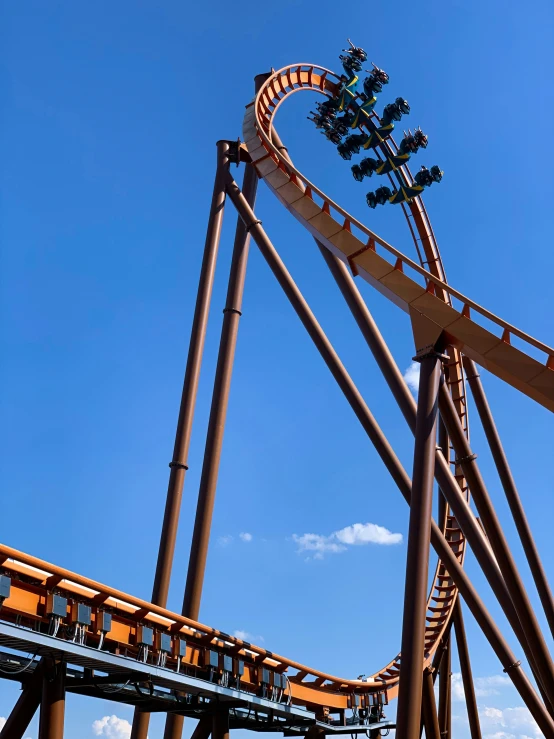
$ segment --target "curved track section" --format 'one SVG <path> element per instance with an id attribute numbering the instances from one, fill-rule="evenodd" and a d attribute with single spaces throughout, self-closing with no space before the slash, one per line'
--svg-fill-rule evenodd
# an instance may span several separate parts
<path id="1" fill-rule="evenodd" d="M 446 283 L 434 237 L 421 199 L 417 199 L 410 207 L 410 221 L 415 224 L 413 234 L 424 249 L 428 270 L 416 263 L 357 220 L 320 190 L 292 165 L 272 142 L 271 135 L 275 114 L 282 102 L 292 94 L 306 89 L 332 97 L 337 87 L 339 77 L 329 70 L 313 64 L 295 64 L 272 73 L 260 90 L 253 103 L 247 107 L 243 127 L 246 148 L 257 171 L 283 204 L 306 229 L 369 283 L 406 312 L 415 312 L 421 315 L 431 329 L 444 332 L 452 346 L 503 380 L 550 410 L 554 411 L 554 350 L 488 311 Z"/>

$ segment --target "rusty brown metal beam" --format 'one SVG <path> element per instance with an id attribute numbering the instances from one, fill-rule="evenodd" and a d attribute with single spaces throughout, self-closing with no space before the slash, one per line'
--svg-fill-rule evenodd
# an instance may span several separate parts
<path id="1" fill-rule="evenodd" d="M 533 656 L 515 610 L 508 590 L 481 528 L 463 495 L 452 473 L 449 462 L 444 456 L 441 449 L 437 449 L 435 463 L 435 477 L 462 530 L 474 552 L 485 574 L 534 670 Z M 321 252 L 360 329 L 400 408 L 411 430 L 415 434 L 416 403 L 370 312 L 345 264 L 331 253 L 321 244 L 317 242 Z M 444 516 L 444 508 L 440 511 Z"/>
<path id="2" fill-rule="evenodd" d="M 455 608 L 453 617 L 456 640 L 467 709 L 470 729 L 471 739 L 482 739 L 481 729 L 474 686 L 471 664 L 470 660 L 460 599 L 458 599 Z"/>
<path id="3" fill-rule="evenodd" d="M 450 466 L 450 449 L 448 436 L 443 419 L 439 415 L 438 432 L 438 445 L 446 461 Z M 438 524 L 442 531 L 445 529 L 447 522 L 448 507 L 444 495 L 439 488 L 438 503 Z"/>
<path id="4" fill-rule="evenodd" d="M 182 611 L 183 615 L 194 620 L 198 619 L 207 558 L 226 418 L 242 302 L 248 257 L 250 238 L 242 220 L 238 219 L 233 250 L 216 370 L 198 498 Z M 243 191 L 250 206 L 255 202 L 258 178 L 252 165 L 246 165 L 244 174 Z M 184 717 L 169 715 L 166 722 L 164 739 L 180 739 Z"/>
<path id="5" fill-rule="evenodd" d="M 241 310 L 249 248 L 250 237 L 242 221 L 238 220 L 226 302 L 213 393 L 194 529 L 191 546 L 189 564 L 182 613 L 190 618 L 198 619 L 201 596 L 210 535 L 211 523 L 215 498 L 224 431 Z M 243 186 L 244 195 L 251 206 L 255 200 L 258 178 L 252 165 L 246 165 Z"/>
<path id="6" fill-rule="evenodd" d="M 450 739 L 451 733 L 451 638 L 450 634 L 444 648 L 439 668 L 439 695 L 438 718 L 439 728 L 442 739 Z"/>
<path id="7" fill-rule="evenodd" d="M 229 166 L 227 154 L 230 145 L 220 140 L 217 144 L 217 165 L 198 289 L 192 327 L 176 432 L 172 460 L 169 465 L 170 473 L 156 569 L 152 594 L 152 602 L 163 607 L 166 605 L 173 562 L 185 476 L 188 469 L 188 457 L 209 313 L 225 205 L 225 174 Z M 132 727 L 131 739 L 147 739 L 150 714 L 135 708 Z"/>
<path id="8" fill-rule="evenodd" d="M 48 658 L 45 666 L 42 684 L 42 691 L 38 739 L 63 739 L 65 711 L 65 683 L 66 667 L 64 662 L 55 661 Z"/>
<path id="9" fill-rule="evenodd" d="M 425 735 L 426 739 L 441 739 L 440 734 L 434 689 L 433 672 L 432 668 L 425 668 L 423 675 L 422 710 L 423 726 L 425 730 Z"/>
<path id="10" fill-rule="evenodd" d="M 314 316 L 247 201 L 234 180 L 229 175 L 227 193 L 246 225 L 261 252 L 327 365 L 406 501 L 411 502 L 411 481 L 399 461 Z M 554 722 L 535 692 L 520 663 L 516 658 L 439 529 L 434 520 L 431 525 L 431 541 L 503 666 L 533 716 L 545 734 L 554 734 Z M 392 373 L 397 372 L 400 376 L 400 393 L 409 392 L 393 360 Z M 446 464 L 440 452 L 439 457 Z M 410 394 L 411 402 L 415 404 Z"/>
<path id="11" fill-rule="evenodd" d="M 0 732 L 0 739 L 22 739 L 34 715 L 39 707 L 41 700 L 45 659 L 46 658 L 42 658 L 30 677 L 28 678 L 16 703 Z"/>
<path id="12" fill-rule="evenodd" d="M 553 638 L 554 636 L 554 598 L 520 497 L 489 405 L 484 390 L 476 364 L 469 357 L 463 356 L 463 364 L 466 375 L 485 434 L 519 535 Z"/>
<path id="13" fill-rule="evenodd" d="M 214 713 L 212 721 L 212 739 L 229 739 L 229 713 L 228 709 L 222 709 Z"/>
<path id="14" fill-rule="evenodd" d="M 397 736 L 402 739 L 418 739 L 420 730 L 422 691 L 422 666 L 424 659 L 430 536 L 431 530 L 438 395 L 441 370 L 441 358 L 435 351 L 421 358 L 413 469 L 411 502 L 408 537 L 401 652 L 400 677 L 397 716 Z"/>
<path id="15" fill-rule="evenodd" d="M 530 662 L 535 669 L 550 706 L 554 706 L 554 666 L 535 613 L 531 605 L 511 551 L 502 529 L 470 445 L 464 433 L 454 407 L 452 399 L 446 387 L 442 386 L 439 395 L 440 409 L 460 465 L 467 480 L 483 526 L 501 571 L 528 645 Z"/>
<path id="16" fill-rule="evenodd" d="M 200 719 L 197 724 L 192 734 L 190 739 L 208 739 L 212 731 L 212 722 L 211 717 L 207 716 Z"/>

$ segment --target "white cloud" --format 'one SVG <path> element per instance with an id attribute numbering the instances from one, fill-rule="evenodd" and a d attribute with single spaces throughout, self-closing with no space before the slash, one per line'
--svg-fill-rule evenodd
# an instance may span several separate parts
<path id="1" fill-rule="evenodd" d="M 403 376 L 408 386 L 412 391 L 413 393 L 417 395 L 419 386 L 420 364 L 416 362 L 412 362 L 408 368 L 405 371 Z"/>
<path id="2" fill-rule="evenodd" d="M 229 535 L 223 535 L 225 536 L 220 536 L 217 541 L 220 546 L 226 546 L 233 542 L 233 536 Z"/>
<path id="3" fill-rule="evenodd" d="M 522 706 L 502 709 L 486 706 L 479 711 L 485 739 L 538 739 L 543 736 L 537 724 L 527 708 Z"/>
<path id="4" fill-rule="evenodd" d="M 247 532 L 242 532 L 240 533 L 239 534 L 239 538 L 244 542 L 248 543 L 252 541 L 253 537 L 253 535 Z"/>
<path id="5" fill-rule="evenodd" d="M 109 716 L 105 716 L 101 719 L 94 721 L 92 725 L 93 733 L 97 736 L 107 737 L 110 739 L 128 739 L 131 734 L 131 725 L 127 720 L 119 718 L 114 715 Z"/>
<path id="6" fill-rule="evenodd" d="M 348 546 L 366 545 L 370 543 L 382 545 L 394 545 L 402 542 L 402 533 L 393 533 L 384 527 L 371 523 L 356 523 L 332 533 L 328 536 L 310 533 L 299 535 L 294 534 L 293 539 L 298 546 L 298 552 L 314 552 L 314 558 L 321 559 L 325 553 L 339 553 L 345 551 Z"/>
<path id="7" fill-rule="evenodd" d="M 6 718 L 0 716 L 0 731 L 3 728 L 6 722 Z"/>
<path id="8" fill-rule="evenodd" d="M 511 685 L 511 679 L 506 675 L 495 675 L 491 676 L 474 678 L 474 685 L 476 697 L 481 698 L 501 694 L 499 689 Z M 451 678 L 452 692 L 452 700 L 464 702 L 465 698 L 461 673 L 453 673 Z"/>
<path id="9" fill-rule="evenodd" d="M 251 634 L 250 632 L 243 630 L 234 630 L 233 635 L 237 638 L 250 643 L 260 642 L 264 642 L 264 636 Z"/>

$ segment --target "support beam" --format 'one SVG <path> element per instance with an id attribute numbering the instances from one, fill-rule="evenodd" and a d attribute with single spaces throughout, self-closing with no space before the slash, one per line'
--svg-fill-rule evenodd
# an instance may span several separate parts
<path id="1" fill-rule="evenodd" d="M 227 708 L 214 713 L 212 723 L 212 739 L 229 739 L 230 730 L 229 729 L 229 712 Z"/>
<path id="2" fill-rule="evenodd" d="M 201 270 L 192 327 L 172 459 L 169 465 L 170 473 L 151 602 L 162 607 L 166 607 L 185 477 L 188 468 L 188 457 L 209 313 L 225 205 L 225 175 L 229 167 L 227 156 L 229 145 L 221 140 L 217 145 L 217 165 Z M 135 708 L 132 727 L 131 739 L 147 739 L 150 714 Z"/>
<path id="3" fill-rule="evenodd" d="M 426 739 L 440 739 L 440 735 L 438 719 L 435 699 L 433 675 L 433 670 L 429 668 L 425 668 L 423 675 L 422 710 L 423 723 Z"/>
<path id="4" fill-rule="evenodd" d="M 439 415 L 438 434 L 438 445 L 448 465 L 450 465 L 450 449 L 448 436 L 443 419 Z M 438 503 L 438 524 L 442 531 L 444 531 L 447 523 L 448 507 L 444 495 L 439 488 Z"/>
<path id="5" fill-rule="evenodd" d="M 489 446 L 523 547 L 553 638 L 554 636 L 554 598 L 528 521 L 497 429 L 480 378 L 477 366 L 472 360 L 464 355 L 463 364 L 466 375 Z"/>
<path id="6" fill-rule="evenodd" d="M 212 731 L 212 722 L 211 717 L 206 716 L 201 718 L 198 722 L 191 736 L 191 739 L 208 739 Z"/>
<path id="7" fill-rule="evenodd" d="M 45 667 L 43 679 L 38 739 L 63 739 L 65 708 L 65 681 L 66 667 L 64 662 L 50 660 Z"/>
<path id="8" fill-rule="evenodd" d="M 439 381 L 441 372 L 441 358 L 434 352 L 421 358 L 412 486 L 407 552 L 399 689 L 396 736 L 400 739 L 418 739 L 420 730 L 422 691 L 422 667 L 424 657 L 430 536 L 431 529 Z"/>
<path id="9" fill-rule="evenodd" d="M 449 636 L 444 649 L 439 669 L 439 696 L 438 719 L 440 734 L 443 739 L 450 739 L 451 733 L 451 637 Z"/>
<path id="10" fill-rule="evenodd" d="M 453 616 L 456 640 L 467 709 L 470 729 L 471 739 L 482 739 L 480 724 L 477 705 L 471 666 L 463 618 L 461 602 L 458 597 Z"/>
<path id="11" fill-rule="evenodd" d="M 235 236 L 223 321 L 202 470 L 182 611 L 184 616 L 198 621 L 217 485 L 234 358 L 238 333 L 250 240 L 249 234 L 242 221 L 238 219 Z M 254 205 L 257 189 L 258 177 L 252 165 L 246 165 L 243 184 L 244 195 L 250 207 Z M 172 714 L 167 717 L 164 735 L 164 739 L 180 739 L 184 722 L 183 717 Z"/>
<path id="12" fill-rule="evenodd" d="M 441 450 L 437 450 L 435 464 L 435 477 L 463 532 L 474 552 L 508 620 L 535 672 L 534 659 L 505 583 L 481 528 L 463 495 L 452 473 L 449 462 L 444 458 Z M 342 293 L 400 408 L 411 430 L 415 434 L 416 403 L 369 310 L 357 288 L 345 264 L 333 255 L 321 243 L 317 242 L 321 252 Z"/>
<path id="13" fill-rule="evenodd" d="M 554 665 L 534 611 L 531 605 L 511 551 L 502 529 L 478 466 L 458 417 L 451 397 L 446 387 L 442 386 L 439 395 L 440 409 L 460 465 L 467 480 L 484 528 L 502 574 L 528 644 L 528 653 L 531 664 L 535 669 L 550 706 L 554 706 Z"/>
<path id="14" fill-rule="evenodd" d="M 399 461 L 314 316 L 237 184 L 229 176 L 227 192 L 261 252 L 335 379 L 406 501 L 411 504 L 411 481 Z M 511 680 L 545 735 L 554 735 L 554 722 L 537 695 L 515 656 L 490 615 L 465 572 L 436 524 L 433 520 L 431 526 L 431 542 L 455 583 Z M 401 385 L 411 397 L 400 375 Z M 446 464 L 440 452 L 438 457 Z"/>
<path id="15" fill-rule="evenodd" d="M 191 547 L 182 614 L 197 621 L 198 618 L 206 563 L 225 424 L 242 302 L 250 242 L 250 237 L 242 221 L 238 220 L 230 273 L 214 386 L 194 528 Z M 243 188 L 244 195 L 251 208 L 255 201 L 258 179 L 257 175 L 252 165 L 247 165 L 245 169 Z"/>
<path id="16" fill-rule="evenodd" d="M 22 739 L 30 723 L 40 704 L 41 700 L 44 670 L 45 658 L 42 658 L 32 674 L 24 685 L 21 693 L 4 726 L 0 732 L 0 739 Z"/>

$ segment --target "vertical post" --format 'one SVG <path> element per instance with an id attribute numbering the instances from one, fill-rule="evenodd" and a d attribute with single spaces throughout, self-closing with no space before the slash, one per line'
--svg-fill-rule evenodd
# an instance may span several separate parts
<path id="1" fill-rule="evenodd" d="M 242 302 L 249 248 L 250 236 L 242 220 L 238 219 L 236 231 L 218 356 L 200 485 L 182 611 L 186 617 L 198 620 L 215 498 L 234 359 Z M 252 165 L 246 165 L 243 183 L 244 196 L 250 205 L 254 205 L 257 189 L 258 177 Z M 177 739 L 181 737 L 184 720 L 182 716 L 171 714 L 167 717 L 163 739 Z"/>
<path id="2" fill-rule="evenodd" d="M 438 718 L 440 733 L 442 739 L 450 739 L 451 709 L 451 639 L 450 635 L 444 649 L 439 669 L 439 699 Z"/>
<path id="3" fill-rule="evenodd" d="M 65 663 L 51 660 L 45 670 L 43 681 L 39 728 L 39 739 L 63 739 L 64 727 L 65 701 Z"/>
<path id="4" fill-rule="evenodd" d="M 151 602 L 162 607 L 166 606 L 174 554 L 185 475 L 188 468 L 188 456 L 208 319 L 225 205 L 225 176 L 229 166 L 227 154 L 230 145 L 220 140 L 217 144 L 217 165 L 198 289 L 192 327 L 172 459 L 169 465 L 170 473 Z M 131 735 L 131 739 L 147 739 L 150 714 L 135 708 Z"/>
<path id="5" fill-rule="evenodd" d="M 256 216 L 235 182 L 229 177 L 227 193 L 245 223 L 249 227 L 251 235 L 329 369 L 407 503 L 411 505 L 412 487 L 410 479 L 375 420 L 363 399 L 276 251 Z M 554 721 L 538 697 L 515 655 L 504 638 L 436 523 L 431 521 L 431 542 L 498 657 L 517 690 L 545 735 L 554 734 Z M 396 388 L 406 400 L 404 407 L 409 424 L 411 403 L 415 407 L 415 403 L 395 363 L 394 368 L 400 379 L 400 384 Z M 445 473 L 440 485 L 446 485 L 450 473 L 441 452 L 437 452 L 436 460 L 445 464 Z M 459 489 L 452 477 L 452 487 L 459 493 Z"/>
<path id="6" fill-rule="evenodd" d="M 23 687 L 22 691 L 4 726 L 0 731 L 0 739 L 22 739 L 30 723 L 40 704 L 43 680 L 44 668 L 44 658 L 42 658 Z"/>
<path id="7" fill-rule="evenodd" d="M 467 378 L 488 443 L 524 550 L 553 638 L 554 636 L 554 600 L 540 556 L 535 542 L 505 453 L 480 378 L 477 367 L 472 360 L 464 355 L 463 364 Z"/>
<path id="8" fill-rule="evenodd" d="M 440 739 L 440 735 L 438 719 L 435 698 L 433 676 L 433 671 L 429 668 L 425 668 L 423 676 L 422 703 L 422 711 L 423 723 L 426 739 Z"/>
<path id="9" fill-rule="evenodd" d="M 448 435 L 446 429 L 443 419 L 439 415 L 438 445 L 448 465 L 450 465 L 450 451 Z M 444 496 L 439 487 L 438 506 L 438 522 L 439 528 L 444 531 L 447 524 L 448 507 Z"/>
<path id="10" fill-rule="evenodd" d="M 455 633 L 464 690 L 468 715 L 470 729 L 471 739 L 482 739 L 481 731 L 471 666 L 463 618 L 461 601 L 458 597 L 453 616 Z"/>
<path id="11" fill-rule="evenodd" d="M 418 739 L 420 731 L 424 651 L 429 555 L 431 530 L 438 395 L 441 368 L 440 355 L 434 352 L 421 357 L 418 403 L 417 409 L 413 475 L 408 539 L 399 689 L 397 716 L 397 739 Z"/>
<path id="12" fill-rule="evenodd" d="M 474 455 L 459 420 L 451 396 L 444 386 L 439 393 L 441 413 L 443 417 L 460 465 L 467 480 L 484 528 L 504 579 L 505 583 L 525 637 L 526 644 L 521 644 L 525 649 L 532 667 L 545 694 L 550 707 L 554 707 L 554 664 L 540 628 L 537 617 L 531 605 L 511 551 L 495 511 Z"/>
<path id="13" fill-rule="evenodd" d="M 217 484 L 234 357 L 238 333 L 250 239 L 243 222 L 238 220 L 220 343 L 201 479 L 183 605 L 183 615 L 193 619 L 198 619 L 210 534 L 211 524 Z M 244 194 L 249 203 L 254 204 L 257 186 L 257 175 L 252 165 L 246 165 L 243 186 Z"/>
<path id="14" fill-rule="evenodd" d="M 214 713 L 212 725 L 212 739 L 229 739 L 229 711 L 224 709 Z"/>

